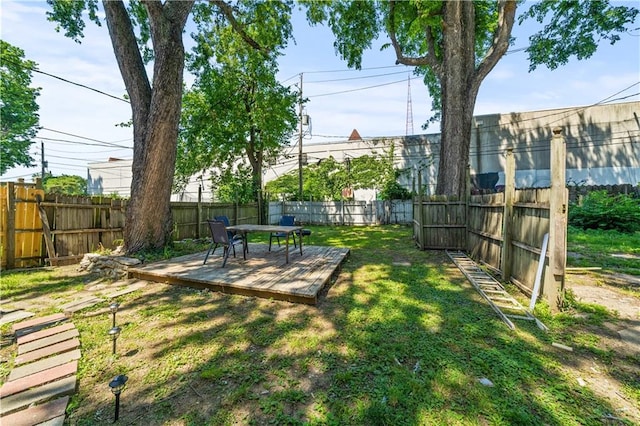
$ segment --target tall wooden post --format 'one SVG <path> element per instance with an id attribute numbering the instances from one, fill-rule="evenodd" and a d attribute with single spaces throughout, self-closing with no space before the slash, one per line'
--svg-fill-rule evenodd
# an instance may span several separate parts
<path id="1" fill-rule="evenodd" d="M 467 252 L 471 252 L 470 248 L 468 244 L 470 239 L 468 234 L 469 232 L 469 222 L 470 218 L 469 213 L 469 205 L 471 201 L 471 180 L 470 165 L 468 164 L 466 168 L 464 201 L 465 203 L 465 216 L 464 220 L 465 226 L 465 240 L 460 246 L 464 248 Z"/>
<path id="2" fill-rule="evenodd" d="M 13 269 L 15 266 L 15 245 L 16 241 L 15 222 L 16 207 L 15 194 L 15 186 L 14 182 L 7 182 L 7 218 L 5 234 L 6 267 L 6 269 Z"/>
<path id="3" fill-rule="evenodd" d="M 201 235 L 202 211 L 202 185 L 200 184 L 198 188 L 198 194 L 197 209 L 196 216 L 197 216 L 196 223 L 197 221 L 196 230 L 196 238 L 200 239 Z"/>
<path id="4" fill-rule="evenodd" d="M 502 280 L 509 281 L 511 277 L 512 265 L 512 255 L 513 251 L 512 244 L 512 231 L 513 209 L 515 194 L 515 157 L 513 153 L 513 149 L 509 148 L 506 153 L 505 168 L 505 187 L 504 198 L 503 221 L 503 240 L 501 254 L 501 262 Z"/>
<path id="5" fill-rule="evenodd" d="M 551 140 L 551 153 L 550 162 L 551 184 L 549 219 L 550 223 L 549 230 L 549 273 L 545 275 L 545 285 L 543 292 L 549 305 L 553 309 L 557 309 L 562 306 L 564 299 L 564 278 L 566 263 L 566 254 L 568 195 L 566 187 L 566 148 L 562 127 L 555 127 L 553 131 L 553 136 Z"/>
<path id="6" fill-rule="evenodd" d="M 424 220 L 423 211 L 423 198 L 422 175 L 422 170 L 418 170 L 418 193 L 417 198 L 418 206 L 417 210 L 418 214 L 417 220 L 414 216 L 414 220 L 417 221 L 418 231 L 418 242 L 421 249 L 423 250 L 425 249 L 424 228 L 423 224 Z"/>

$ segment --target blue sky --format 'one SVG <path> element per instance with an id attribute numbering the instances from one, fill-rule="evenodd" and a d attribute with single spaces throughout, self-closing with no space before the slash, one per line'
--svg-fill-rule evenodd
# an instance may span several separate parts
<path id="1" fill-rule="evenodd" d="M 394 66 L 395 58 L 391 50 L 380 51 L 379 46 L 387 40 L 381 39 L 363 58 L 363 71 L 348 70 L 345 62 L 335 55 L 332 33 L 325 27 L 308 27 L 303 17 L 296 14 L 294 21 L 295 44 L 291 44 L 280 61 L 279 79 L 286 85 L 299 83 L 299 74 L 303 73 L 303 94 L 310 99 L 304 110 L 312 119 L 312 135 L 305 138 L 304 144 L 345 139 L 355 127 L 363 137 L 405 135 L 406 129 L 409 67 Z M 604 42 L 593 57 L 586 61 L 572 60 L 567 66 L 551 71 L 542 66 L 530 74 L 526 53 L 516 50 L 527 46 L 527 38 L 536 29 L 535 22 L 521 27 L 516 24 L 513 33 L 515 44 L 482 84 L 475 108 L 475 115 L 550 109 L 594 104 L 619 92 L 614 98 L 628 97 L 623 101 L 640 101 L 640 30 L 625 34 L 620 42 L 612 46 Z M 39 73 L 33 73 L 33 85 L 42 89 L 38 98 L 41 130 L 31 151 L 39 163 L 43 141 L 48 168 L 54 175 L 74 174 L 86 177 L 88 163 L 105 161 L 110 157 L 131 158 L 132 130 L 115 126 L 130 119 L 130 106 L 126 103 Z M 0 4 L 0 32 L 2 39 L 23 49 L 27 58 L 36 62 L 41 71 L 118 96 L 125 92 L 105 25 L 99 28 L 89 22 L 82 43 L 78 44 L 56 32 L 54 23 L 46 21 L 45 12 L 48 7 L 44 1 L 17 1 L 3 0 Z M 420 127 L 431 114 L 429 94 L 420 79 L 411 79 L 411 93 L 414 133 L 425 133 Z M 0 180 L 7 181 L 22 177 L 28 180 L 41 169 L 39 165 L 29 169 L 20 167 L 9 170 Z M 427 129 L 426 133 L 437 133 L 439 129 L 437 124 Z M 191 42 L 185 34 L 185 45 Z"/>

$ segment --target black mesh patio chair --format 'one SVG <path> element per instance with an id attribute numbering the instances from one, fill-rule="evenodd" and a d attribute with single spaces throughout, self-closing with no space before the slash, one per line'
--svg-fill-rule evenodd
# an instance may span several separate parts
<path id="1" fill-rule="evenodd" d="M 223 261 L 222 268 L 226 265 L 227 260 L 229 256 L 230 249 L 232 249 L 234 257 L 236 256 L 235 250 L 235 246 L 242 243 L 243 249 L 243 257 L 246 261 L 246 253 L 244 241 L 241 237 L 237 238 L 233 237 L 229 239 L 229 234 L 223 222 L 214 220 L 207 220 L 211 232 L 212 242 L 206 254 L 203 264 L 205 264 L 210 254 L 214 253 L 216 248 L 219 246 L 223 246 Z"/>
<path id="2" fill-rule="evenodd" d="M 221 215 L 219 216 L 214 216 L 214 220 L 223 222 L 226 228 L 230 226 L 230 222 L 227 216 L 225 215 Z M 228 235 L 230 240 L 234 238 L 237 239 L 241 239 L 245 237 L 241 234 L 235 231 L 231 231 L 227 230 Z M 248 252 L 248 245 L 245 240 L 245 251 Z"/>
<path id="3" fill-rule="evenodd" d="M 280 217 L 279 226 L 295 226 L 295 216 L 284 215 Z M 271 250 L 272 242 L 274 238 L 277 240 L 278 246 L 280 246 L 280 238 L 286 238 L 288 233 L 282 232 L 273 232 L 270 234 L 269 245 L 269 251 Z M 292 233 L 294 245 L 294 247 L 297 247 L 296 239 L 295 237 L 295 233 Z"/>

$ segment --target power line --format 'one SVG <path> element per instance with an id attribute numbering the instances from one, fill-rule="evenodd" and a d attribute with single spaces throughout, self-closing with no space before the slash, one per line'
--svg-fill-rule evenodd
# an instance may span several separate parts
<path id="1" fill-rule="evenodd" d="M 116 144 L 111 142 L 103 141 L 74 134 L 62 131 L 51 129 L 46 127 L 42 127 L 42 129 L 56 133 L 74 137 L 102 144 L 105 146 L 112 146 L 118 148 L 132 149 L 132 148 Z"/>
<path id="2" fill-rule="evenodd" d="M 321 83 L 336 82 L 354 80 L 358 80 L 362 79 L 382 77 L 387 76 L 400 74 L 404 74 L 408 71 L 404 70 L 406 71 L 402 71 L 390 73 L 378 74 L 365 76 L 336 79 L 322 80 L 312 81 L 308 81 L 307 84 L 316 83 Z"/>
<path id="3" fill-rule="evenodd" d="M 13 61 L 12 60 L 3 58 L 3 60 L 12 64 L 36 73 L 42 74 L 59 80 L 64 82 L 70 84 L 87 89 L 106 96 L 126 103 L 130 103 L 129 101 L 121 97 L 115 96 L 95 88 L 79 83 L 75 82 L 59 76 L 43 71 L 42 71 L 35 67 L 29 67 L 24 65 L 26 64 Z"/>
<path id="4" fill-rule="evenodd" d="M 308 95 L 307 98 L 315 98 L 319 97 L 337 95 L 347 93 L 381 87 L 405 82 L 404 78 L 403 80 L 399 80 L 391 82 L 370 86 L 359 88 L 329 93 L 320 94 L 316 95 Z M 411 80 L 419 78 L 420 77 L 412 77 Z"/>

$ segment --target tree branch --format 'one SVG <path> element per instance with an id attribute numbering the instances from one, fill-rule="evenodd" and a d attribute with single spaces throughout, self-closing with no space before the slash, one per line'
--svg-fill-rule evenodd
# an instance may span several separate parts
<path id="1" fill-rule="evenodd" d="M 264 48 L 252 38 L 248 35 L 240 23 L 236 19 L 233 12 L 233 8 L 229 4 L 222 0 L 210 0 L 213 4 L 217 5 L 220 10 L 225 16 L 228 20 L 234 30 L 241 36 L 243 40 L 253 48 L 268 57 L 270 53 L 268 49 Z"/>
<path id="2" fill-rule="evenodd" d="M 498 20 L 498 26 L 494 34 L 494 39 L 492 45 L 476 69 L 473 79 L 474 84 L 479 85 L 493 68 L 508 49 L 512 30 L 515 18 L 515 13 L 517 5 L 515 0 L 500 0 L 498 4 L 499 13 Z"/>
<path id="3" fill-rule="evenodd" d="M 106 21 L 116 58 L 132 105 L 139 105 L 143 107 L 144 115 L 148 109 L 151 97 L 151 88 L 142 57 L 139 50 L 131 21 L 124 5 L 121 1 L 104 1 L 103 6 L 105 11 Z M 139 111 L 133 110 L 134 115 Z"/>
<path id="4" fill-rule="evenodd" d="M 389 36 L 391 40 L 394 50 L 396 54 L 396 64 L 400 64 L 416 66 L 428 65 L 432 65 L 429 59 L 428 54 L 424 56 L 416 58 L 403 56 L 402 50 L 397 41 L 395 25 L 395 1 L 390 1 L 389 20 Z"/>

